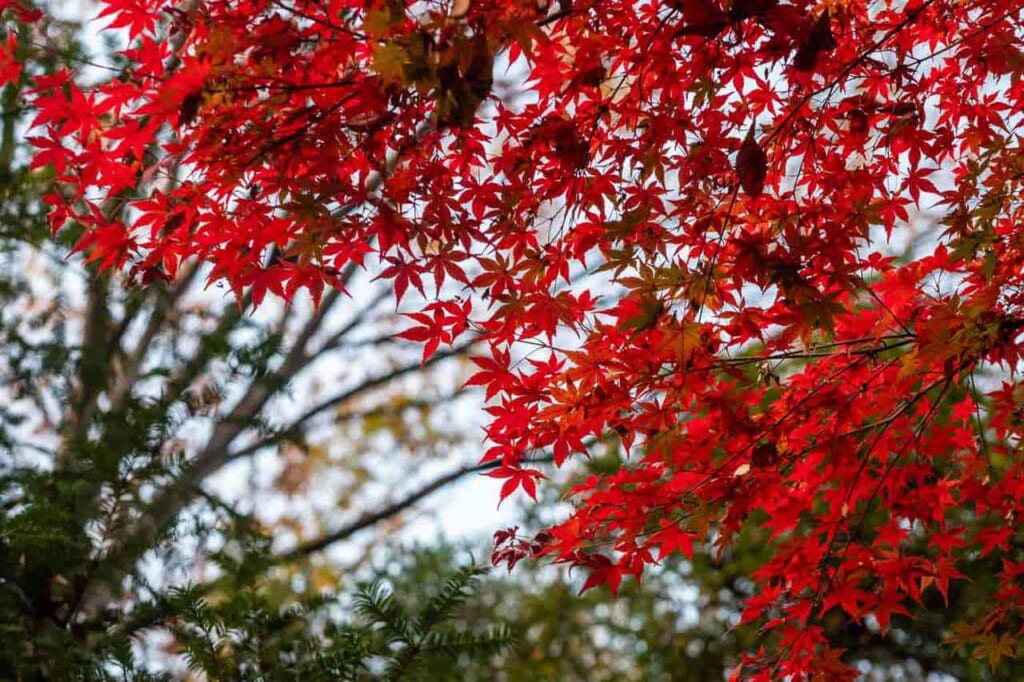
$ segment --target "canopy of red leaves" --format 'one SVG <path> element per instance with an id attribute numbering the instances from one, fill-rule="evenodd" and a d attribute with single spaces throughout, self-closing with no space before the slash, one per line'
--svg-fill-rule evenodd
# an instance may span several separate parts
<path id="1" fill-rule="evenodd" d="M 542 553 L 590 572 L 586 585 L 617 585 L 671 552 L 720 551 L 751 523 L 770 536 L 769 558 L 752 577 L 758 588 L 743 617 L 774 634 L 735 671 L 746 680 L 854 678 L 827 640 L 822 622 L 831 610 L 885 630 L 894 614 L 912 613 L 928 589 L 945 595 L 965 559 L 995 559 L 992 599 L 974 632 L 1023 634 L 1024 566 L 1015 523 L 1024 511 L 1024 390 L 1016 378 L 1024 316 L 1024 155 L 1018 129 L 1024 104 L 1021 6 L 1007 0 L 565 0 L 464 0 L 410 3 L 392 0 L 105 0 L 102 16 L 130 40 L 121 76 L 85 89 L 69 71 L 33 83 L 35 164 L 55 168 L 62 189 L 49 197 L 54 230 L 74 221 L 85 229 L 79 249 L 105 266 L 126 267 L 142 279 L 173 278 L 183 258 L 198 257 L 212 265 L 211 278 L 257 298 L 343 285 L 346 267 L 365 264 L 392 281 L 398 299 L 413 288 L 427 301 L 404 336 L 434 349 L 477 333 L 490 348 L 474 380 L 490 396 L 487 460 L 501 460 L 502 495 L 521 489 L 532 496 L 541 476 L 523 460 L 550 451 L 560 466 L 598 441 L 620 440 L 631 460 L 614 474 L 591 478 L 574 490 L 575 512 L 537 543 L 504 532 L 496 556 L 507 562 Z M 1 77 L 20 78 L 11 41 L 0 49 Z"/>

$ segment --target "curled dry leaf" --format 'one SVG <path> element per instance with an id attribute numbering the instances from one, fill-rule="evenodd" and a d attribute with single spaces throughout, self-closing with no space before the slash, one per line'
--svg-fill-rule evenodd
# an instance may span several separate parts
<path id="1" fill-rule="evenodd" d="M 767 159 L 766 154 L 754 138 L 753 129 L 751 129 L 741 145 L 736 160 L 736 171 L 740 186 L 746 194 L 756 197 L 760 195 L 763 191 L 767 167 Z"/>
<path id="2" fill-rule="evenodd" d="M 810 71 L 814 69 L 820 54 L 834 49 L 837 45 L 831 29 L 831 20 L 829 11 L 826 9 L 816 21 L 808 36 L 800 46 L 794 59 L 794 67 L 800 71 Z"/>

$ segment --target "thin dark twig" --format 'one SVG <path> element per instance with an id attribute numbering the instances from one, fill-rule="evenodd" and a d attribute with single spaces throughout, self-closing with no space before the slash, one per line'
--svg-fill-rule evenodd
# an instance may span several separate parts
<path id="1" fill-rule="evenodd" d="M 295 548 L 274 558 L 275 563 L 285 563 L 304 558 L 321 551 L 337 543 L 350 538 L 359 532 L 396 515 L 434 493 L 466 476 L 476 473 L 483 473 L 501 466 L 501 460 L 472 465 L 465 465 L 438 477 L 382 508 L 365 514 L 358 519 L 334 531 L 314 540 L 301 544 Z M 547 455 L 523 461 L 523 464 L 541 464 L 553 462 L 553 456 Z"/>

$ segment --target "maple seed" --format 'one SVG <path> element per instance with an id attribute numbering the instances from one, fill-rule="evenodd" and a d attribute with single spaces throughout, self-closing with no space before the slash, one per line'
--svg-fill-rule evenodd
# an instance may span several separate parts
<path id="1" fill-rule="evenodd" d="M 753 129 L 751 129 L 741 145 L 736 160 L 736 171 L 741 188 L 749 195 L 755 197 L 760 195 L 763 191 L 767 168 L 767 158 L 764 151 L 756 141 L 753 135 Z"/>

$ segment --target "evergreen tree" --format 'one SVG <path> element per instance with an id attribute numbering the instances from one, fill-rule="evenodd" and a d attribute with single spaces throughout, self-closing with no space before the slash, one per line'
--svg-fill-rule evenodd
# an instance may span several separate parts
<path id="1" fill-rule="evenodd" d="M 481 574 L 479 568 L 458 568 L 423 580 L 446 585 L 423 616 L 406 613 L 382 583 L 358 586 L 314 555 L 398 515 L 406 507 L 382 501 L 378 487 L 396 482 L 366 465 L 382 450 L 411 463 L 457 441 L 462 433 L 432 429 L 429 412 L 449 410 L 461 376 L 438 362 L 421 369 L 417 350 L 386 341 L 396 317 L 370 279 L 348 273 L 355 304 L 341 311 L 340 292 L 326 298 L 318 309 L 294 304 L 254 314 L 250 304 L 202 290 L 203 269 L 190 262 L 176 279 L 143 289 L 129 278 L 103 272 L 71 251 L 78 229 L 52 238 L 45 224 L 44 194 L 55 189 L 52 169 L 30 169 L 22 137 L 32 113 L 23 104 L 27 78 L 69 67 L 81 77 L 107 77 L 121 67 L 89 53 L 77 39 L 81 27 L 50 15 L 28 22 L 29 5 L 1 8 L 4 29 L 17 35 L 23 78 L 4 87 L 0 148 L 0 438 L 0 680 L 168 679 L 186 674 L 180 663 L 209 680 L 412 678 L 423 659 L 494 651 L 509 643 L 503 629 L 448 630 L 443 623 Z M 324 472 L 344 475 L 346 488 L 318 508 L 313 483 Z M 262 509 L 256 501 L 307 501 L 302 517 Z M 283 574 L 316 587 L 302 594 L 274 589 Z M 452 378 L 436 378 L 415 399 L 407 396 L 439 366 Z M 252 476 L 252 488 L 237 485 L 239 474 Z M 364 533 L 357 546 L 380 542 Z M 330 439 L 349 445 L 331 450 Z M 447 355 L 464 355 L 468 344 Z"/>

